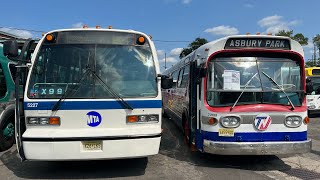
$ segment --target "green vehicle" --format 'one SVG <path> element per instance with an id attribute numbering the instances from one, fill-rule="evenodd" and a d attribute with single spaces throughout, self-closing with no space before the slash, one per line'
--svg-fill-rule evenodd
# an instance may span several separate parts
<path id="1" fill-rule="evenodd" d="M 15 62 L 10 61 L 10 60 L 3 55 L 3 47 L 1 43 L 0 46 L 0 152 L 4 151 L 8 149 L 14 144 L 15 138 L 14 124 L 15 120 L 15 99 L 14 94 L 15 90 L 14 77 L 11 75 L 14 75 L 16 71 Z"/>

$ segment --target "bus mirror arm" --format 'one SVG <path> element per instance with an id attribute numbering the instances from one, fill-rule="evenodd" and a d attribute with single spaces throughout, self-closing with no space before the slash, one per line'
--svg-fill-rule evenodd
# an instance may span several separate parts
<path id="1" fill-rule="evenodd" d="M 206 76 L 207 72 L 207 68 L 203 67 L 199 67 L 198 70 L 198 74 L 199 78 L 207 77 Z"/>

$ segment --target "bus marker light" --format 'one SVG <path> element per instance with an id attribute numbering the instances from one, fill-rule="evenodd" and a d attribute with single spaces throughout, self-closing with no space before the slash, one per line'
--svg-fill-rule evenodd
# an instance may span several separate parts
<path id="1" fill-rule="evenodd" d="M 133 123 L 138 122 L 138 116 L 128 116 L 127 119 L 128 124 L 129 123 Z"/>
<path id="2" fill-rule="evenodd" d="M 213 125 L 216 124 L 217 120 L 215 118 L 211 117 L 210 119 L 209 117 L 208 123 L 209 125 Z"/>
<path id="3" fill-rule="evenodd" d="M 49 41 L 53 41 L 54 40 L 54 36 L 52 34 L 48 34 L 47 36 L 46 34 L 46 40 Z"/>
<path id="4" fill-rule="evenodd" d="M 108 26 L 108 29 L 112 29 L 113 27 L 112 26 Z"/>
<path id="5" fill-rule="evenodd" d="M 89 28 L 88 27 L 88 25 L 83 25 L 83 29 Z"/>
<path id="6" fill-rule="evenodd" d="M 304 119 L 304 123 L 307 124 L 311 121 L 310 120 L 309 117 L 305 117 Z"/>
<path id="7" fill-rule="evenodd" d="M 137 44 L 142 45 L 145 43 L 145 38 L 142 36 L 140 36 L 137 40 Z"/>
<path id="8" fill-rule="evenodd" d="M 52 125 L 60 125 L 60 118 L 58 117 L 50 117 L 49 120 L 49 124 Z"/>

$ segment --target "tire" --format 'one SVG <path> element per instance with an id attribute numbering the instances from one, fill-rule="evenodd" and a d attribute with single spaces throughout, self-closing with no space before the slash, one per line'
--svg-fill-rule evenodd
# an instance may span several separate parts
<path id="1" fill-rule="evenodd" d="M 14 119 L 14 115 L 12 115 L 7 118 L 5 118 L 1 119 L 0 126 L 0 152 L 6 151 L 6 150 L 10 149 L 13 145 L 15 141 Z"/>

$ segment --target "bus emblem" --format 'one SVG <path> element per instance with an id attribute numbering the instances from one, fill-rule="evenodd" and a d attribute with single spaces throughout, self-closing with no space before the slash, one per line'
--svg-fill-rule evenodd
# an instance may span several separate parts
<path id="1" fill-rule="evenodd" d="M 272 120 L 270 116 L 266 114 L 262 113 L 264 114 L 260 114 L 255 117 L 254 124 L 257 130 L 261 131 L 265 131 L 269 126 L 270 125 Z"/>
<path id="2" fill-rule="evenodd" d="M 99 125 L 100 125 L 101 121 L 102 121 L 102 117 L 101 116 L 98 112 L 94 111 L 91 111 L 86 114 L 87 116 L 87 125 L 91 127 L 95 127 Z"/>

